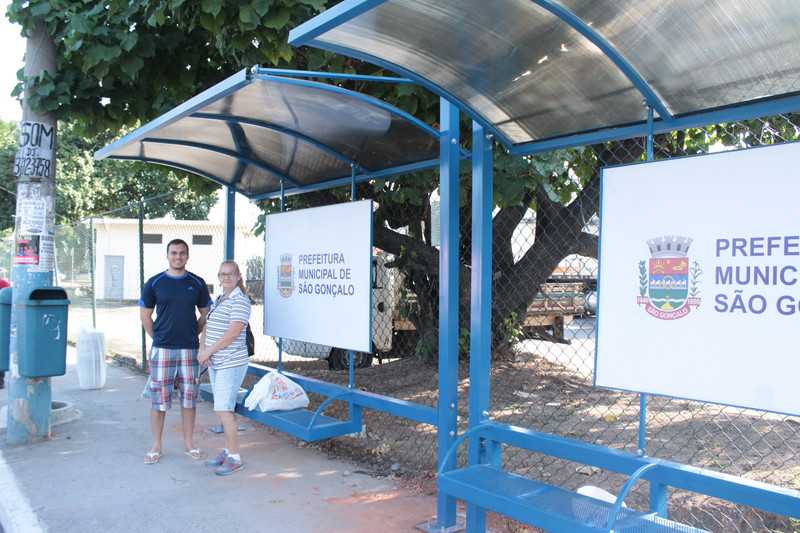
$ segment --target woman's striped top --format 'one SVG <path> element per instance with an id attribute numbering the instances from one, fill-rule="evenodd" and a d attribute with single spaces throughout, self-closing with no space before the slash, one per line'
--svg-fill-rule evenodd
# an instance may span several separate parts
<path id="1" fill-rule="evenodd" d="M 206 328 L 205 347 L 211 346 L 223 336 L 232 322 L 248 323 L 251 309 L 250 299 L 237 286 L 227 297 L 222 295 L 217 298 L 210 310 L 207 321 Z M 246 328 L 243 328 L 238 337 L 228 346 L 213 354 L 211 358 L 211 366 L 214 370 L 249 364 L 246 343 Z"/>

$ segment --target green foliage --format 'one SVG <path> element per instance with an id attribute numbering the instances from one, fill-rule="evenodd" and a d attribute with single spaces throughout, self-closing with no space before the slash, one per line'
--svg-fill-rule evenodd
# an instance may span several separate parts
<path id="1" fill-rule="evenodd" d="M 31 103 L 35 109 L 55 112 L 60 119 L 78 120 L 99 130 L 109 128 L 114 129 L 156 116 L 237 70 L 256 64 L 272 66 L 300 65 L 295 50 L 286 43 L 289 29 L 314 15 L 333 1 L 313 0 L 202 0 L 198 1 L 166 0 L 159 2 L 110 0 L 12 0 L 6 14 L 11 21 L 21 24 L 24 32 L 30 31 L 36 19 L 43 20 L 57 47 L 58 64 L 56 73 L 19 81 L 33 87 Z M 14 92 L 21 94 L 22 84 Z"/>
<path id="2" fill-rule="evenodd" d="M 689 292 L 689 296 L 696 297 L 700 294 L 699 287 L 699 280 L 703 273 L 698 261 L 694 261 L 689 271 L 690 278 L 691 282 L 691 287 Z"/>
<path id="3" fill-rule="evenodd" d="M 639 266 L 639 284 L 640 296 L 646 296 L 649 284 L 646 263 L 645 261 L 640 261 Z"/>

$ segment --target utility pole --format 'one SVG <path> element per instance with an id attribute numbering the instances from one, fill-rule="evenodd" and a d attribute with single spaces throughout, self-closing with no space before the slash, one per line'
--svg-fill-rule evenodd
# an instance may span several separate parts
<path id="1" fill-rule="evenodd" d="M 30 87 L 26 87 L 23 103 L 23 117 L 20 126 L 19 149 L 14 165 L 14 172 L 17 177 L 17 197 L 15 221 L 15 246 L 12 270 L 13 296 L 10 343 L 10 379 L 8 391 L 7 443 L 12 444 L 25 444 L 50 437 L 51 386 L 49 378 L 26 378 L 19 375 L 19 358 L 26 347 L 19 345 L 17 332 L 26 317 L 20 304 L 32 288 L 53 286 L 54 261 L 55 155 L 57 126 L 55 118 L 50 114 L 40 114 L 29 108 Z M 45 71 L 56 73 L 56 48 L 46 31 L 43 22 L 39 21 L 31 31 L 27 39 L 24 73 L 28 79 Z"/>

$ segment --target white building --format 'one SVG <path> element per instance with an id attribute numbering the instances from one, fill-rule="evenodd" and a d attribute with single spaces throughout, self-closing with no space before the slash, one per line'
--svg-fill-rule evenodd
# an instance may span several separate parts
<path id="1" fill-rule="evenodd" d="M 217 270 L 224 257 L 224 202 L 218 202 L 209 215 L 210 220 L 198 221 L 175 220 L 170 218 L 144 220 L 144 280 L 167 269 L 166 244 L 173 239 L 180 238 L 188 243 L 190 251 L 187 269 L 203 278 L 209 286 L 212 295 L 218 292 Z M 95 236 L 95 293 L 98 300 L 138 300 L 140 296 L 138 219 L 99 218 L 94 220 Z M 235 246 L 235 257 L 245 277 L 247 261 L 252 258 L 263 259 L 264 251 L 263 236 L 253 236 L 252 228 L 259 210 L 247 201 L 238 201 L 237 206 L 237 220 Z"/>

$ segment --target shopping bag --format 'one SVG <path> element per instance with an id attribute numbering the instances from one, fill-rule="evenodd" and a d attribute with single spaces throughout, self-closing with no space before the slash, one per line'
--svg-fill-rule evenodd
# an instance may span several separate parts
<path id="1" fill-rule="evenodd" d="M 244 404 L 246 408 L 251 410 L 270 411 L 279 411 L 303 408 L 308 406 L 309 400 L 304 390 L 297 384 L 282 374 L 275 371 L 271 371 L 262 377 L 256 384 L 246 399 Z"/>

